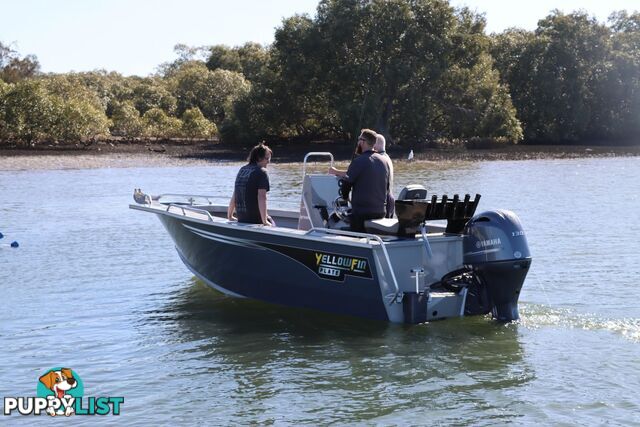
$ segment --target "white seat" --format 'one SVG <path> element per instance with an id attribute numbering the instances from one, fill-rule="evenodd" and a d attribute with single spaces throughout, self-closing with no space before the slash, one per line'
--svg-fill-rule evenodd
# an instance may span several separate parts
<path id="1" fill-rule="evenodd" d="M 381 219 L 367 220 L 364 225 L 367 232 L 375 234 L 384 235 L 398 235 L 399 223 L 398 219 L 394 218 L 383 218 Z"/>

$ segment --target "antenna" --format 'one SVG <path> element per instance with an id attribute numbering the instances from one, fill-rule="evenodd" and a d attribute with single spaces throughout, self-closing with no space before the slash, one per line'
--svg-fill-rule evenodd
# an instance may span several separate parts
<path id="1" fill-rule="evenodd" d="M 361 128 L 367 97 L 369 93 L 369 89 L 372 76 L 373 72 L 373 66 L 372 62 L 369 62 L 369 74 L 365 91 L 361 108 L 358 125 L 357 130 L 359 132 Z M 358 141 L 356 140 L 351 160 L 353 161 L 355 157 Z"/>

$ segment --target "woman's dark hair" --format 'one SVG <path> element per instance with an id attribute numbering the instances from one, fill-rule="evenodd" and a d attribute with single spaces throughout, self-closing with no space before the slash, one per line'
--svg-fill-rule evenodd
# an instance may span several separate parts
<path id="1" fill-rule="evenodd" d="M 247 159 L 248 162 L 252 164 L 256 164 L 267 156 L 267 153 L 272 153 L 272 150 L 268 146 L 263 143 L 261 143 L 253 147 Z"/>

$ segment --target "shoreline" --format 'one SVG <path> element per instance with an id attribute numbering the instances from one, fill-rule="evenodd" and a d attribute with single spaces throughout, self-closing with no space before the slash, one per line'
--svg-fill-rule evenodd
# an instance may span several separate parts
<path id="1" fill-rule="evenodd" d="M 87 147 L 65 146 L 53 146 L 28 149 L 0 147 L 0 171 L 114 168 L 195 166 L 203 166 L 221 163 L 244 163 L 251 148 L 204 141 L 187 142 L 173 141 L 150 142 L 124 143 L 98 142 Z M 616 157 L 633 157 L 640 156 L 640 146 L 632 146 L 544 145 L 510 145 L 505 147 L 486 149 L 409 147 L 391 146 L 387 151 L 393 161 L 406 159 L 411 148 L 414 152 L 414 161 L 438 162 L 463 161 L 508 161 Z M 329 142 L 320 142 L 307 144 L 272 143 L 273 161 L 277 163 L 301 163 L 306 153 L 313 151 L 332 152 L 337 162 L 348 162 L 351 158 L 352 148 L 343 143 Z"/>

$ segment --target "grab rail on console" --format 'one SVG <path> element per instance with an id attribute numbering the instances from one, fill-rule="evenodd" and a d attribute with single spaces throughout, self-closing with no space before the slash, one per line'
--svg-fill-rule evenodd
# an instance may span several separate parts
<path id="1" fill-rule="evenodd" d="M 303 162 L 303 169 L 302 174 L 303 180 L 306 173 L 306 167 L 308 158 L 313 156 L 320 157 L 329 157 L 330 159 L 330 167 L 333 167 L 334 163 L 334 158 L 332 153 L 328 152 L 310 152 L 305 155 Z"/>

